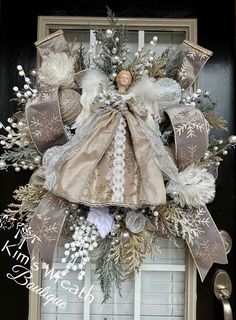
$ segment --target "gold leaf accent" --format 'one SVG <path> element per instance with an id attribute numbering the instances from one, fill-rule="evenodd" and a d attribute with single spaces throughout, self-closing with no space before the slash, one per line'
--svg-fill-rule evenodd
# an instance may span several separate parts
<path id="1" fill-rule="evenodd" d="M 25 186 L 21 186 L 17 189 L 14 192 L 13 198 L 20 203 L 11 203 L 8 205 L 8 209 L 5 210 L 5 213 L 9 215 L 9 217 L 14 218 L 21 220 L 25 217 L 27 217 L 27 221 L 30 220 L 35 210 L 47 191 L 44 189 L 39 185 L 26 184 Z"/>

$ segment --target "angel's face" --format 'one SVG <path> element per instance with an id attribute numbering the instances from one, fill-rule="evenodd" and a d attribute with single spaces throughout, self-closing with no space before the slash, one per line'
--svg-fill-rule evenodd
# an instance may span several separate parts
<path id="1" fill-rule="evenodd" d="M 128 87 L 131 83 L 132 81 L 132 77 L 129 71 L 122 71 L 118 74 L 116 82 L 120 86 Z"/>

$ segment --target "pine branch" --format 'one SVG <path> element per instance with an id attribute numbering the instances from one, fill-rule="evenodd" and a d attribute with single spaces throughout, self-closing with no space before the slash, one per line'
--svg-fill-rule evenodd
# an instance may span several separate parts
<path id="1" fill-rule="evenodd" d="M 75 72 L 78 72 L 85 69 L 89 67 L 89 62 L 87 58 L 87 54 L 85 53 L 85 49 L 82 43 L 79 44 L 79 47 L 75 48 L 75 41 L 71 43 L 69 43 L 69 49 L 72 57 L 73 56 L 75 59 L 75 64 L 74 66 Z"/>
<path id="2" fill-rule="evenodd" d="M 112 12 L 108 7 L 107 17 L 108 21 L 108 28 L 105 32 L 99 27 L 93 27 L 94 31 L 97 42 L 100 48 L 99 52 L 99 56 L 93 60 L 98 69 L 106 74 L 110 77 L 115 71 L 118 65 L 120 65 L 126 60 L 127 48 L 126 46 L 127 36 L 126 26 L 122 25 L 123 24 L 118 24 L 119 20 L 118 18 L 117 20 Z M 106 32 L 110 32 L 109 34 Z"/>
<path id="3" fill-rule="evenodd" d="M 113 283 L 115 284 L 118 290 L 120 295 L 121 295 L 121 284 L 124 280 L 123 273 L 123 271 L 120 260 L 116 262 L 111 259 L 109 259 L 111 251 L 112 251 L 112 244 L 111 246 L 112 239 L 108 238 L 109 239 L 103 240 L 101 241 L 100 246 L 100 254 L 98 259 L 97 260 L 96 265 L 96 269 L 95 273 L 99 275 L 98 278 L 99 281 L 104 295 L 104 299 L 102 303 L 105 303 L 108 299 L 112 298 L 112 295 Z"/>
<path id="4" fill-rule="evenodd" d="M 1 159 L 6 161 L 9 162 L 18 162 L 22 160 L 25 160 L 32 159 L 37 156 L 38 156 L 38 153 L 34 146 L 35 145 L 31 145 L 20 148 L 15 148 L 9 151 L 4 150 L 4 152 L 1 156 Z"/>
<path id="5" fill-rule="evenodd" d="M 179 71 L 183 62 L 184 54 L 178 49 L 167 49 L 162 55 L 161 57 L 164 58 L 165 62 L 165 76 L 171 78 L 176 79 Z"/>

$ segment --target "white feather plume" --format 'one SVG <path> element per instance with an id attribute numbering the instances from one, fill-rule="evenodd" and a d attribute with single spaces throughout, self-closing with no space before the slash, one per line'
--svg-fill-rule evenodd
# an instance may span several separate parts
<path id="1" fill-rule="evenodd" d="M 83 91 L 96 93 L 96 95 L 99 91 L 100 86 L 101 82 L 105 81 L 106 79 L 105 75 L 100 72 L 93 70 L 88 70 L 84 76 L 81 82 L 81 86 L 83 90 Z"/>
<path id="2" fill-rule="evenodd" d="M 98 94 L 100 91 L 100 87 L 101 83 L 106 81 L 106 77 L 101 73 L 93 70 L 88 70 L 85 75 L 82 76 L 80 81 L 80 85 L 82 89 L 82 93 L 80 101 L 83 107 L 82 111 L 77 118 L 72 128 L 75 128 L 79 126 L 87 117 L 91 115 L 91 112 L 90 107 L 95 98 Z"/>
<path id="3" fill-rule="evenodd" d="M 167 184 L 166 192 L 172 197 L 175 203 L 180 204 L 181 207 L 187 206 L 191 208 L 192 207 L 198 207 L 206 204 L 210 202 L 214 199 L 215 193 L 215 180 L 212 174 L 208 173 L 206 168 L 201 168 L 193 166 L 186 167 L 186 169 L 179 173 L 176 181 L 170 180 Z"/>
<path id="4" fill-rule="evenodd" d="M 150 105 L 156 101 L 155 83 L 155 79 L 146 77 L 143 77 L 133 85 L 131 90 L 136 96 L 142 98 L 145 104 L 146 104 Z"/>
<path id="5" fill-rule="evenodd" d="M 71 88 L 74 84 L 74 77 L 73 79 L 74 71 L 74 59 L 63 52 L 58 53 L 52 53 L 43 60 L 40 68 L 38 72 L 38 78 L 40 85 L 43 89 L 48 89 L 58 87 Z"/>
<path id="6" fill-rule="evenodd" d="M 144 108 L 148 110 L 148 117 L 146 121 L 150 127 L 155 127 L 153 120 L 152 115 L 154 115 L 158 118 L 160 118 L 158 102 L 156 93 L 155 84 L 155 80 L 154 78 L 142 77 L 141 79 L 134 84 L 131 88 L 132 93 L 139 99 L 141 99 L 142 102 L 144 106 Z"/>
<path id="7" fill-rule="evenodd" d="M 106 236 L 111 230 L 114 224 L 114 220 L 113 216 L 109 213 L 109 208 L 105 207 L 106 208 L 100 208 L 90 207 L 90 210 L 87 217 L 87 221 L 93 224 L 97 227 L 97 229 L 100 234 L 101 238 L 105 238 Z"/>

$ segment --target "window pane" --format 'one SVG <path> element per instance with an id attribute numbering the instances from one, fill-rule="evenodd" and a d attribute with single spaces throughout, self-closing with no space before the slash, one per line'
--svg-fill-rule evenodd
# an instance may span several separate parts
<path id="1" fill-rule="evenodd" d="M 155 46 L 155 50 L 156 56 L 160 56 L 166 48 L 175 48 L 181 44 L 185 39 L 186 38 L 186 34 L 185 32 L 161 31 L 156 32 L 154 31 L 145 31 L 145 45 L 148 45 L 155 35 L 156 36 L 158 37 L 157 45 Z"/>

